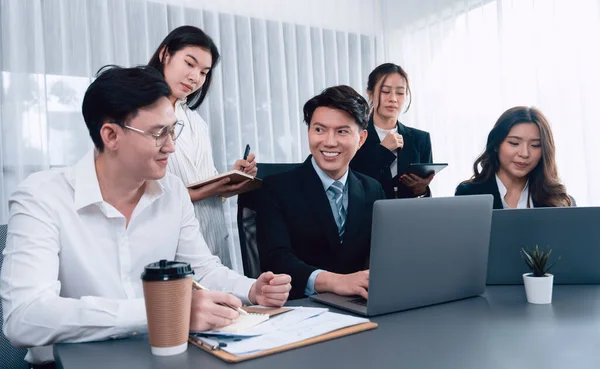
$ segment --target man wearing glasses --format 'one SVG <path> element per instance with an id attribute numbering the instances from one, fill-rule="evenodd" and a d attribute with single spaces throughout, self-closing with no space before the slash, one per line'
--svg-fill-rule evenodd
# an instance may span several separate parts
<path id="1" fill-rule="evenodd" d="M 175 141 L 184 127 L 177 119 L 168 98 L 171 91 L 158 72 L 149 67 L 124 68 L 112 67 L 103 70 L 86 91 L 82 108 L 84 119 L 95 147 L 73 167 L 36 173 L 27 178 L 10 197 L 8 233 L 0 284 L 4 316 L 2 329 L 14 346 L 30 348 L 26 360 L 38 367 L 53 367 L 52 344 L 62 342 L 83 342 L 136 335 L 145 331 L 147 323 L 140 275 L 145 265 L 163 259 L 184 261 L 191 264 L 199 281 L 213 291 L 193 291 L 190 330 L 199 331 L 227 325 L 239 314 L 222 303 L 238 307 L 243 303 L 277 306 L 284 305 L 291 287 L 289 275 L 264 273 L 256 280 L 241 276 L 220 264 L 219 259 L 211 254 L 199 231 L 199 227 L 187 190 L 179 178 L 165 174 L 169 156 L 175 149 Z"/>

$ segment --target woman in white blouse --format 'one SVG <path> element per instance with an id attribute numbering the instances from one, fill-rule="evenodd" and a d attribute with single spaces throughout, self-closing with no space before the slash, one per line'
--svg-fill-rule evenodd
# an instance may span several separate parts
<path id="1" fill-rule="evenodd" d="M 489 134 L 485 151 L 478 157 L 473 166 L 474 174 L 472 178 L 460 184 L 456 190 L 456 195 L 492 194 L 494 198 L 494 209 L 544 207 L 553 207 L 574 206 L 576 201 L 567 194 L 566 188 L 559 179 L 555 158 L 555 145 L 550 125 L 541 111 L 532 107 L 518 106 L 510 109 L 502 114 Z"/>
<path id="2" fill-rule="evenodd" d="M 214 68 L 220 57 L 218 50 L 212 39 L 199 28 L 191 26 L 181 26 L 170 32 L 158 47 L 148 64 L 161 71 L 171 90 L 170 100 L 174 107 L 177 118 L 184 122 L 184 129 L 177 141 L 176 152 L 169 157 L 168 170 L 182 179 L 186 185 L 203 180 L 218 174 L 214 164 L 208 126 L 196 110 L 202 104 L 210 87 Z M 221 195 L 236 190 L 245 184 L 228 185 L 229 178 L 188 192 L 194 205 L 195 213 L 200 225 L 200 229 L 212 253 L 220 258 L 224 265 L 232 268 L 232 257 Z M 240 170 L 255 176 L 257 172 L 254 154 L 250 153 L 246 160 L 237 160 L 232 169 Z"/>

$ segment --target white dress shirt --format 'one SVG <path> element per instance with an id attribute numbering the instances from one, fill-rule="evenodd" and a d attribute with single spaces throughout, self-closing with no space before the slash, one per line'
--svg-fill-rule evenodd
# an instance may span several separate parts
<path id="1" fill-rule="evenodd" d="M 178 100 L 175 105 L 175 112 L 178 119 L 184 121 L 184 127 L 176 143 L 176 151 L 170 155 L 167 170 L 179 177 L 187 185 L 218 175 L 212 154 L 212 149 L 208 124 L 203 120 L 197 111 L 189 109 L 185 100 Z M 234 243 L 230 238 L 222 200 L 220 196 L 213 196 L 193 203 L 195 214 L 200 226 L 200 230 L 212 254 L 219 257 L 223 265 L 232 268 L 233 264 Z"/>
<path id="2" fill-rule="evenodd" d="M 533 204 L 529 195 L 528 180 L 522 192 L 517 205 L 516 209 L 533 208 Z M 505 197 L 507 193 L 507 189 L 498 176 L 496 174 L 496 181 L 502 203 L 504 209 L 511 209 L 509 205 L 505 202 Z"/>
<path id="3" fill-rule="evenodd" d="M 148 182 L 144 193 L 133 212 L 128 227 L 125 217 L 102 198 L 95 168 L 93 149 L 73 167 L 34 173 L 21 184 L 9 199 L 9 214 L 8 233 L 0 284 L 4 317 L 3 331 L 15 346 L 31 348 L 25 359 L 35 364 L 53 360 L 52 346 L 40 347 L 61 342 L 82 342 L 121 337 L 148 331 L 141 278 L 145 265 L 163 259 L 183 261 L 191 264 L 195 272 L 195 278 L 211 289 L 230 292 L 245 302 L 254 280 L 242 276 L 221 265 L 218 258 L 211 254 L 200 232 L 188 192 L 179 178 L 169 174 L 160 180 Z"/>
<path id="4" fill-rule="evenodd" d="M 380 140 L 382 142 L 387 135 L 387 134 L 391 132 L 396 134 L 398 129 L 396 125 L 396 127 L 390 130 L 385 130 L 380 128 L 375 125 L 373 125 L 375 129 Z M 395 150 L 391 152 L 396 156 L 396 159 L 391 163 L 390 168 L 392 178 L 396 176 L 398 173 L 398 166 L 397 162 L 398 150 Z"/>

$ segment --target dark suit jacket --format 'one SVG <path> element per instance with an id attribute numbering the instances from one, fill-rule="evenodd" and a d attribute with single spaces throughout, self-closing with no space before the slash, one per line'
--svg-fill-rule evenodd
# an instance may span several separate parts
<path id="1" fill-rule="evenodd" d="M 502 199 L 501 199 L 495 176 L 493 176 L 486 181 L 474 183 L 472 182 L 466 183 L 462 183 L 458 185 L 455 192 L 455 196 L 467 195 L 491 194 L 494 198 L 493 209 L 503 209 Z M 540 204 L 532 200 L 534 208 L 549 207 L 544 204 Z M 577 206 L 574 198 L 570 196 L 572 202 L 572 206 Z"/>
<path id="2" fill-rule="evenodd" d="M 354 170 L 376 179 L 382 186 L 387 198 L 394 198 L 394 184 L 391 173 L 390 166 L 396 157 L 391 151 L 381 145 L 381 141 L 378 136 L 371 117 L 367 130 L 368 134 L 367 139 L 350 163 L 350 167 Z M 409 127 L 397 122 L 398 133 L 402 135 L 404 140 L 404 146 L 398 153 L 398 173 L 403 174 L 411 163 L 432 163 L 432 154 L 431 141 L 429 133 L 424 131 Z M 415 197 L 411 190 L 399 182 L 398 187 L 398 198 L 410 198 Z M 428 187 L 426 196 L 432 196 Z"/>
<path id="3" fill-rule="evenodd" d="M 270 270 L 276 273 L 286 273 L 292 277 L 292 289 L 289 299 L 302 298 L 310 274 L 317 269 L 344 274 L 356 272 L 367 268 L 370 249 L 372 212 L 373 202 L 386 197 L 379 183 L 373 179 L 350 170 L 348 176 L 348 208 L 343 243 L 340 243 L 337 226 L 323 185 L 313 167 L 310 156 L 301 166 L 293 170 L 265 178 L 263 183 L 264 199 L 257 213 L 257 237 L 261 268 L 264 271 Z"/>

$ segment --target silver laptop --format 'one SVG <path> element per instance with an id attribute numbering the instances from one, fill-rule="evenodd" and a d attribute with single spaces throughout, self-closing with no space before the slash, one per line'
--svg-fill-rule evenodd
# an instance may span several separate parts
<path id="1" fill-rule="evenodd" d="M 478 195 L 441 198 L 432 198 L 381 200 L 374 202 L 373 213 L 370 260 L 369 300 L 354 296 L 340 296 L 330 293 L 312 295 L 311 299 L 362 315 L 371 316 L 409 309 L 476 296 L 484 293 L 492 216 L 493 197 L 489 195 Z"/>
<path id="2" fill-rule="evenodd" d="M 554 284 L 600 284 L 600 207 L 570 207 L 566 208 L 543 208 L 508 210 L 493 210 L 493 217 L 488 266 L 487 284 L 523 284 L 522 274 L 530 272 L 521 257 L 519 251 L 522 246 L 534 248 L 536 244 L 543 250 L 553 249 L 549 262 L 561 257 L 550 271 L 554 276 Z"/>

